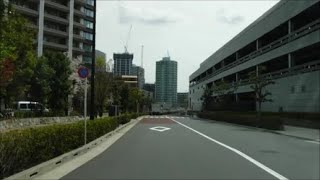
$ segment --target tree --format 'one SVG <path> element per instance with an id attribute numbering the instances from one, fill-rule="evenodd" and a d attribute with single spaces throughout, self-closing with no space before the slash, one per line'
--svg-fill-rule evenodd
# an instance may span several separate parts
<path id="1" fill-rule="evenodd" d="M 202 110 L 205 110 L 203 111 L 209 110 L 210 103 L 212 102 L 213 98 L 212 96 L 213 92 L 212 88 L 206 87 L 206 88 L 201 98 L 203 101 L 202 106 Z"/>
<path id="2" fill-rule="evenodd" d="M 272 95 L 269 91 L 265 90 L 266 87 L 272 84 L 275 84 L 275 82 L 262 76 L 261 77 L 262 72 L 266 70 L 266 67 L 264 66 L 258 66 L 257 70 L 253 71 L 249 73 L 249 79 L 252 84 L 250 87 L 254 92 L 255 94 L 255 101 L 257 105 L 258 103 L 258 109 L 257 113 L 258 121 L 258 126 L 260 125 L 261 121 L 261 104 L 264 102 L 272 102 L 272 99 L 266 98 L 271 95 Z"/>
<path id="3" fill-rule="evenodd" d="M 13 100 L 24 99 L 29 88 L 28 82 L 33 75 L 33 70 L 35 65 L 36 59 L 33 42 L 33 38 L 35 34 L 31 29 L 27 27 L 27 20 L 23 18 L 13 10 L 9 9 L 6 15 L 3 4 L 3 1 L 1 1 L 0 6 L 1 19 L 0 34 L 1 39 L 0 42 L 0 72 L 4 72 L 7 71 L 6 74 L 11 74 L 11 77 L 7 77 L 0 88 L 0 98 L 6 98 L 6 105 Z M 12 69 L 8 70 L 8 63 L 12 65 Z"/>
<path id="4" fill-rule="evenodd" d="M 112 74 L 106 72 L 105 69 L 106 65 L 105 60 L 103 57 L 97 57 L 96 62 L 96 67 L 97 71 L 95 75 L 95 91 L 96 95 L 95 97 L 96 107 L 98 112 L 100 116 L 102 116 L 106 103 L 108 95 L 109 97 L 111 93 Z"/>
<path id="5" fill-rule="evenodd" d="M 36 65 L 34 69 L 34 73 L 32 77 L 29 82 L 30 86 L 31 85 L 29 93 L 32 101 L 36 101 L 45 104 L 48 102 L 49 94 L 51 93 L 50 80 L 55 76 L 54 71 L 49 65 L 48 63 L 48 59 L 46 57 L 42 57 L 37 59 Z"/>
<path id="6" fill-rule="evenodd" d="M 67 115 L 68 105 L 68 97 L 71 93 L 72 82 L 69 78 L 71 74 L 70 61 L 63 53 L 51 52 L 46 52 L 44 56 L 47 58 L 48 65 L 53 71 L 53 76 L 51 76 L 49 80 L 49 84 L 51 91 L 51 92 L 48 97 L 48 102 L 49 106 L 54 112 L 58 113 L 62 113 L 64 110 Z"/>
<path id="7" fill-rule="evenodd" d="M 227 97 L 232 94 L 237 90 L 238 86 L 239 85 L 235 84 L 228 83 L 223 80 L 220 80 L 222 81 L 215 83 L 217 84 L 213 86 L 212 90 L 215 95 L 215 101 L 219 103 L 223 103 L 227 101 Z"/>
<path id="8" fill-rule="evenodd" d="M 132 88 L 131 90 L 130 88 L 130 93 L 129 98 L 130 102 L 131 102 L 135 105 L 136 109 L 136 111 L 138 114 L 140 110 L 140 106 L 143 102 L 144 94 L 139 90 L 141 89 L 136 88 Z"/>
<path id="9" fill-rule="evenodd" d="M 122 85 L 121 83 L 120 90 L 120 104 L 122 108 L 123 111 L 128 112 L 129 102 L 129 86 L 127 84 L 123 83 Z"/>

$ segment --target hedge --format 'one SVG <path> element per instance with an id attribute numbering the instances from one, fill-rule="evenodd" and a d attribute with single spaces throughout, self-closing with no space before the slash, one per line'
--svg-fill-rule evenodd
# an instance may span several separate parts
<path id="1" fill-rule="evenodd" d="M 84 143 L 84 122 L 83 121 L 67 124 L 57 124 L 45 126 L 10 131 L 0 133 L 0 179 L 24 170 L 51 159 L 75 149 L 81 147 Z M 120 124 L 124 124 L 137 117 L 137 114 L 125 114 L 118 117 L 110 117 L 87 121 L 87 143 L 94 140 L 115 129 Z"/>
<path id="2" fill-rule="evenodd" d="M 231 123 L 239 124 L 249 126 L 259 127 L 268 129 L 277 130 L 283 130 L 283 120 L 280 116 L 274 115 L 262 116 L 260 122 L 258 122 L 256 114 L 240 112 L 223 112 L 219 111 L 217 112 L 200 112 L 198 113 L 198 117 L 208 119 L 219 121 L 223 121 Z"/>

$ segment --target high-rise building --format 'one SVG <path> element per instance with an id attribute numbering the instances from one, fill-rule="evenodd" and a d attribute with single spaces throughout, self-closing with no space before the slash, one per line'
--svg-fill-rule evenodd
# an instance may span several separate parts
<path id="1" fill-rule="evenodd" d="M 161 103 L 166 103 L 164 104 L 175 106 L 177 103 L 177 62 L 170 59 L 170 57 L 165 57 L 161 60 L 156 62 L 156 86 L 155 90 L 156 96 L 156 102 Z"/>
<path id="2" fill-rule="evenodd" d="M 114 75 L 118 76 L 125 75 L 131 75 L 132 66 L 133 54 L 125 53 L 118 53 L 120 54 L 115 53 L 113 54 L 114 64 L 114 71 L 113 69 Z"/>
<path id="3" fill-rule="evenodd" d="M 94 0 L 31 0 L 9 0 L 13 8 L 30 22 L 30 27 L 37 31 L 37 35 L 35 41 L 37 49 L 37 56 L 42 56 L 44 51 L 51 50 L 66 53 L 70 59 L 79 58 L 82 62 L 90 64 L 92 60 L 93 38 L 94 4 Z"/>
<path id="4" fill-rule="evenodd" d="M 143 68 L 139 66 L 137 66 L 133 64 L 131 70 L 131 75 L 134 75 L 138 77 L 138 87 L 141 89 L 143 89 L 143 86 L 145 82 L 144 72 L 144 68 Z"/>

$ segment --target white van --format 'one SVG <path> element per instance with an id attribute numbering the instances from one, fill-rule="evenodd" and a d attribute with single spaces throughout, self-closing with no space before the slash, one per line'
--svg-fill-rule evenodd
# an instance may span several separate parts
<path id="1" fill-rule="evenodd" d="M 44 112 L 48 112 L 50 111 L 41 104 L 41 103 L 29 101 L 19 101 L 15 103 L 14 108 L 15 110 L 20 111 L 38 111 L 42 110 Z"/>

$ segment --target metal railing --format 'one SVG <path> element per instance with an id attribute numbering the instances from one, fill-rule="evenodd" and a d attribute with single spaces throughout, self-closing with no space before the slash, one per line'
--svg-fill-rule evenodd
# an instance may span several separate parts
<path id="1" fill-rule="evenodd" d="M 262 79 L 273 80 L 286 77 L 310 72 L 320 70 L 320 60 L 317 60 L 312 62 L 300 65 L 290 68 L 283 69 L 278 71 L 269 73 L 263 74 L 260 76 Z M 246 79 L 241 79 L 237 82 L 231 82 L 230 84 L 233 86 L 240 86 L 247 85 L 252 83 L 252 80 L 248 78 Z"/>
<path id="2" fill-rule="evenodd" d="M 252 59 L 256 57 L 266 53 L 285 44 L 286 44 L 299 38 L 316 30 L 320 29 L 320 19 L 319 19 L 315 21 L 302 27 L 297 30 L 292 32 L 281 38 L 257 50 L 223 67 L 202 79 L 190 86 L 191 87 L 197 84 L 213 77 L 227 70 L 239 65 Z"/>

